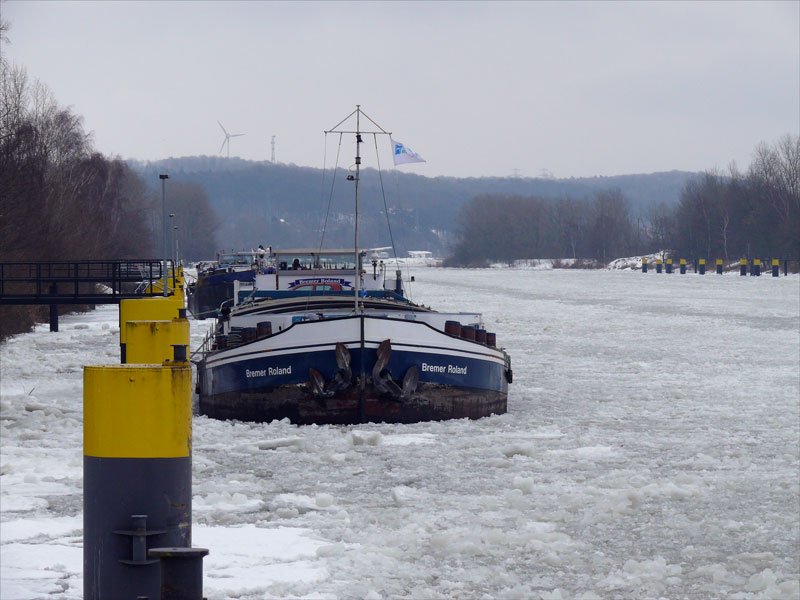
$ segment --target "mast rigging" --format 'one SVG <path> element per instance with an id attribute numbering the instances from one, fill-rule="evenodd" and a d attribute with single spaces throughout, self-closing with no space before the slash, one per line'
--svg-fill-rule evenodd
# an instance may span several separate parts
<path id="1" fill-rule="evenodd" d="M 391 132 L 386 131 L 356 105 L 356 109 L 330 129 L 324 132 L 326 136 L 330 133 L 349 134 L 356 134 L 355 175 L 348 175 L 347 180 L 354 181 L 355 189 L 354 247 L 354 254 L 356 269 L 354 285 L 355 296 L 354 301 L 354 308 L 357 313 L 362 311 L 359 304 L 361 287 L 360 283 L 362 267 L 360 259 L 359 238 L 359 189 L 361 158 L 360 144 L 363 143 L 362 134 L 385 135 L 391 135 Z M 348 130 L 337 129 L 354 116 L 356 117 L 356 131 Z M 361 131 L 361 115 L 380 131 Z"/>

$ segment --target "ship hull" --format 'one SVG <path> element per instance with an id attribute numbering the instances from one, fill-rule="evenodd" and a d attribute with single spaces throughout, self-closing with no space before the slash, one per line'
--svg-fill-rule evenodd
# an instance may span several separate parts
<path id="1" fill-rule="evenodd" d="M 199 413 L 215 418 L 265 422 L 286 418 L 297 424 L 340 424 L 366 422 L 394 422 L 401 423 L 458 418 L 477 418 L 506 412 L 510 366 L 508 357 L 503 351 L 441 332 L 422 322 L 367 316 L 353 316 L 297 324 L 277 334 L 229 349 L 209 354 L 198 366 Z"/>
<path id="2" fill-rule="evenodd" d="M 362 392 L 356 388 L 338 394 L 331 398 L 317 398 L 304 385 L 284 386 L 253 392 L 231 392 L 199 397 L 199 413 L 215 419 L 266 422 L 288 418 L 295 425 L 324 424 L 350 424 L 368 422 L 407 423 L 465 418 L 474 419 L 507 412 L 507 394 L 495 391 L 434 384 L 422 384 L 416 396 L 405 400 L 396 400 L 379 392 L 370 385 Z"/>

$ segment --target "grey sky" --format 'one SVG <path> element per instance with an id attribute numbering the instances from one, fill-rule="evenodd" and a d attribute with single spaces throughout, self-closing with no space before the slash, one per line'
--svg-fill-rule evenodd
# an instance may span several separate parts
<path id="1" fill-rule="evenodd" d="M 724 168 L 733 160 L 745 168 L 757 143 L 800 132 L 800 2 L 461 3 L 51 2 L 13 1 L 0 4 L 3 19 L 11 23 L 10 42 L 1 48 L 6 57 L 52 88 L 57 100 L 82 115 L 99 151 L 128 158 L 148 159 L 218 153 L 224 136 L 215 121 L 220 120 L 230 132 L 247 134 L 231 141 L 231 154 L 258 161 L 270 158 L 270 136 L 276 135 L 278 161 L 321 168 L 324 154 L 323 133 L 360 104 L 371 117 L 429 161 L 401 169 L 429 176 L 521 175 L 536 176 L 545 168 L 560 177 Z M 383 166 L 391 166 L 387 140 L 381 146 Z M 350 143 L 343 164 L 352 162 Z"/>

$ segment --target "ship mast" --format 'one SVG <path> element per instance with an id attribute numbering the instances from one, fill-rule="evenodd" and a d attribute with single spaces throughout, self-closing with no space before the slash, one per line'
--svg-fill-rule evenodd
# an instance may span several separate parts
<path id="1" fill-rule="evenodd" d="M 355 312 L 359 313 L 359 300 L 361 269 L 359 252 L 359 188 L 361 159 L 360 152 L 360 145 L 362 141 L 360 130 L 360 105 L 356 105 L 356 147 L 355 166 L 356 170 L 355 179 L 355 207 L 354 230 L 354 247 L 356 271 L 354 286 L 355 292 Z"/>
<path id="2" fill-rule="evenodd" d="M 356 269 L 354 288 L 355 292 L 354 307 L 356 313 L 362 312 L 359 302 L 361 269 L 359 243 L 359 189 L 361 158 L 360 151 L 360 144 L 363 143 L 362 134 L 383 135 L 391 135 L 391 133 L 385 130 L 360 109 L 360 105 L 356 105 L 356 109 L 331 129 L 323 133 L 356 134 L 355 175 L 348 175 L 346 180 L 355 182 L 354 254 Z M 356 119 L 356 131 L 347 131 L 337 129 L 354 115 Z M 378 129 L 370 131 L 361 131 L 360 124 L 360 119 L 362 115 Z"/>

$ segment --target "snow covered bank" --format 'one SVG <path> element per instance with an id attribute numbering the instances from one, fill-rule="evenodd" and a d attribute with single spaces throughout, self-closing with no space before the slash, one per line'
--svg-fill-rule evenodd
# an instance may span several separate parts
<path id="1" fill-rule="evenodd" d="M 515 260 L 510 263 L 506 262 L 494 263 L 490 264 L 488 268 L 498 269 L 509 268 L 531 270 L 570 269 L 598 269 L 605 268 L 604 264 L 592 259 L 580 259 L 564 258 L 556 259 L 550 258 L 548 259 L 519 259 Z M 634 259 L 618 259 L 621 261 L 628 261 Z M 609 265 L 609 268 L 614 268 Z"/>
<path id="2" fill-rule="evenodd" d="M 568 258 L 556 259 L 520 259 L 510 262 L 501 262 L 489 264 L 489 268 L 496 269 L 537 270 L 566 269 L 583 269 L 628 270 L 641 271 L 642 259 L 646 259 L 652 270 L 657 259 L 665 260 L 665 254 L 660 252 L 653 254 L 619 258 L 611 261 L 607 264 L 592 259 L 572 259 Z M 735 270 L 738 276 L 739 261 L 725 265 L 725 272 Z M 713 261 L 706 265 L 708 274 L 713 274 L 715 267 Z M 762 276 L 771 274 L 765 262 L 762 266 Z M 689 261 L 688 266 L 688 272 L 694 274 L 693 262 Z M 790 274 L 797 275 L 791 271 L 797 263 L 793 260 L 790 264 Z M 675 274 L 679 269 L 678 259 L 674 259 Z M 781 269 L 781 277 L 785 275 Z"/>
<path id="3" fill-rule="evenodd" d="M 432 269 L 416 273 L 414 299 L 444 310 L 481 310 L 513 357 L 515 374 L 508 414 L 475 421 L 345 427 L 296 427 L 287 422 L 255 424 L 194 419 L 194 544 L 212 550 L 205 560 L 205 593 L 211 599 L 306 598 L 679 598 L 796 599 L 800 593 L 799 443 L 800 439 L 800 278 L 652 277 L 614 271 Z M 82 365 L 118 361 L 117 308 L 105 306 L 92 313 L 62 318 L 61 332 L 50 334 L 45 325 L 0 346 L 0 598 L 81 598 Z M 202 337 L 206 324 L 192 322 L 194 344 Z"/>

